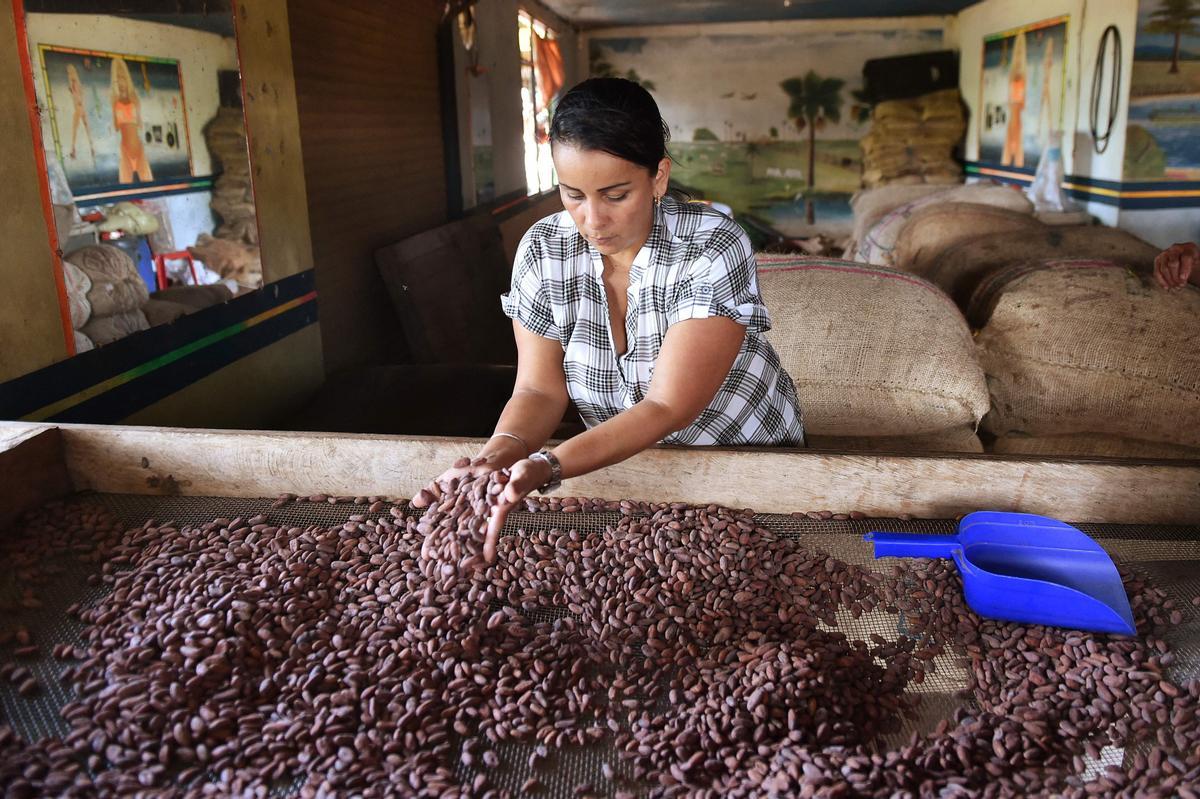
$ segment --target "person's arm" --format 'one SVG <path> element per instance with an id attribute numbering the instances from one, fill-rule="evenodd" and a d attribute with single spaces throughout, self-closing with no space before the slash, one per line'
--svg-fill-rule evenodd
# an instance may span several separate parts
<path id="1" fill-rule="evenodd" d="M 1176 289 L 1184 286 L 1189 282 L 1200 287 L 1200 246 L 1193 242 L 1175 243 L 1156 257 L 1154 265 L 1154 277 L 1159 286 L 1165 289 Z"/>
<path id="2" fill-rule="evenodd" d="M 484 459 L 491 468 L 506 468 L 540 448 L 550 437 L 561 421 L 568 404 L 562 346 L 558 341 L 532 333 L 514 320 L 513 325 L 518 352 L 518 368 L 513 394 L 502 412 L 494 429 L 498 433 L 506 433 L 520 437 L 530 449 L 525 449 L 515 440 L 506 436 L 493 436 L 475 457 Z"/>
<path id="3" fill-rule="evenodd" d="M 412 501 L 413 507 L 424 507 L 430 503 L 430 495 L 436 498 L 445 485 L 455 478 L 478 477 L 499 469 L 506 469 L 539 449 L 550 437 L 562 419 L 568 403 L 565 375 L 563 369 L 563 349 L 558 341 L 533 333 L 514 319 L 513 326 L 518 353 L 517 375 L 512 396 L 505 406 L 494 429 L 495 433 L 466 466 L 452 466 L 440 474 L 426 489 L 427 495 L 418 494 Z"/>
<path id="4" fill-rule="evenodd" d="M 560 444 L 552 451 L 561 463 L 563 479 L 576 477 L 623 461 L 692 423 L 711 402 L 730 371 L 746 335 L 746 327 L 722 315 L 706 318 L 684 320 L 672 326 L 665 337 L 647 396 L 632 407 L 601 424 Z M 513 464 L 502 502 L 496 509 L 490 522 L 484 558 L 494 560 L 495 544 L 507 513 L 531 491 L 546 483 L 550 476 L 549 466 L 539 461 L 525 459 Z"/>

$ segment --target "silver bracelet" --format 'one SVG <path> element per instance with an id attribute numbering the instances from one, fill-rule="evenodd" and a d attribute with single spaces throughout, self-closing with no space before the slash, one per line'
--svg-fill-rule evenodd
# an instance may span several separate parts
<path id="1" fill-rule="evenodd" d="M 526 441 L 518 435 L 506 432 L 497 432 L 493 434 L 492 438 L 501 437 L 505 437 L 513 440 L 519 443 L 523 448 L 527 456 L 529 454 L 530 450 Z"/>

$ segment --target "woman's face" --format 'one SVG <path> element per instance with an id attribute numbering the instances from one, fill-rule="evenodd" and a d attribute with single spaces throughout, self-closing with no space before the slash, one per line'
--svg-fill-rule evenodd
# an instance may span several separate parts
<path id="1" fill-rule="evenodd" d="M 585 150 L 565 144 L 554 144 L 553 159 L 559 182 L 561 199 L 581 234 L 604 256 L 627 254 L 631 261 L 648 237 L 652 223 L 654 198 L 666 192 L 671 162 L 664 158 L 654 175 L 641 166 L 601 151 Z"/>

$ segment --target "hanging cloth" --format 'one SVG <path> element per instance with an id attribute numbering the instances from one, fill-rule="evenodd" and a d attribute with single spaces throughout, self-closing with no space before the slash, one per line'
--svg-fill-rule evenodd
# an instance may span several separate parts
<path id="1" fill-rule="evenodd" d="M 564 67 L 562 55 L 556 40 L 545 38 L 535 33 L 533 39 L 535 52 L 534 65 L 537 83 L 542 103 L 542 108 L 548 109 L 551 101 L 564 85 Z"/>

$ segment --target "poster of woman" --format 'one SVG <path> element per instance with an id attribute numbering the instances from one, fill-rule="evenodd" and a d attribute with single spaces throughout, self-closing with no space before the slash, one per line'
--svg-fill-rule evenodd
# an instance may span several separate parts
<path id="1" fill-rule="evenodd" d="M 980 101 L 979 160 L 989 164 L 1034 170 L 1048 142 L 1050 133 L 1061 128 L 1065 85 L 1065 48 L 1068 17 L 1062 16 L 985 37 Z"/>
<path id="2" fill-rule="evenodd" d="M 193 175 L 181 72 L 177 60 L 40 45 L 39 56 L 48 113 L 42 119 L 74 195 L 95 194 L 116 188 Z"/>

